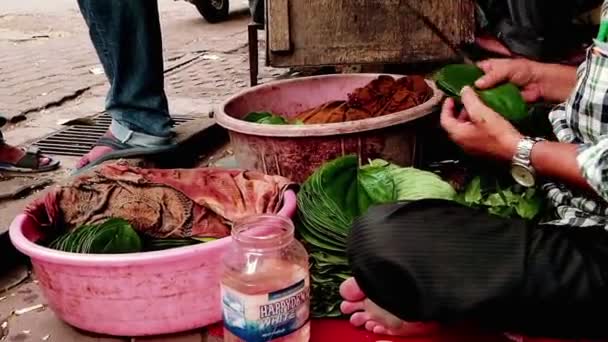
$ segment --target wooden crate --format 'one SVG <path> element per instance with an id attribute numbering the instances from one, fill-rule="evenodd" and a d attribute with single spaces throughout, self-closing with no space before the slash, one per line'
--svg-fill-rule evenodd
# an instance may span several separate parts
<path id="1" fill-rule="evenodd" d="M 453 50 L 415 14 L 404 3 L 408 4 L 431 21 L 455 45 L 472 42 L 474 38 L 475 20 L 475 5 L 473 0 L 267 0 L 267 33 L 268 37 L 267 54 L 270 66 L 277 67 L 331 65 L 350 64 L 377 64 L 417 62 L 449 59 L 455 56 Z"/>

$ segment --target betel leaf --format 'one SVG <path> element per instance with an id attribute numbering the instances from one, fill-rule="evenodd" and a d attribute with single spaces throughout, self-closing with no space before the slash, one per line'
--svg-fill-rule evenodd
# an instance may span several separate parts
<path id="1" fill-rule="evenodd" d="M 287 122 L 283 117 L 277 116 L 269 116 L 271 117 L 266 117 L 256 121 L 256 123 L 261 124 L 280 125 L 288 124 L 287 123 Z"/>
<path id="2" fill-rule="evenodd" d="M 150 239 L 144 240 L 145 249 L 148 251 L 156 251 L 189 246 L 200 244 L 202 243 L 215 240 L 217 238 L 211 238 L 211 240 L 208 240 L 204 238 L 183 238 L 181 239 Z"/>
<path id="3" fill-rule="evenodd" d="M 284 118 L 278 115 L 268 112 L 253 112 L 246 115 L 243 119 L 244 121 L 261 124 L 280 125 L 288 123 Z"/>
<path id="4" fill-rule="evenodd" d="M 462 64 L 451 64 L 453 65 L 448 65 L 439 70 L 433 77 L 438 87 L 452 97 L 459 97 L 463 87 L 468 86 L 473 86 L 476 80 L 483 76 L 485 74 L 481 69 L 474 65 Z"/>
<path id="5" fill-rule="evenodd" d="M 520 201 L 515 208 L 518 215 L 525 219 L 533 219 L 542 211 L 544 204 L 544 198 L 541 196 L 539 196 L 536 189 L 528 189 L 524 196 L 524 200 Z"/>
<path id="6" fill-rule="evenodd" d="M 542 213 L 545 202 L 544 195 L 534 188 L 521 190 L 521 187 L 512 180 L 512 178 L 500 179 L 498 175 L 484 174 L 475 177 L 468 183 L 464 191 L 459 197 L 459 202 L 468 206 L 485 209 L 491 214 L 507 218 L 517 217 L 530 220 L 538 218 Z"/>
<path id="7" fill-rule="evenodd" d="M 506 83 L 497 86 L 491 89 L 476 90 L 483 102 L 495 111 L 510 121 L 517 123 L 521 122 L 527 119 L 529 115 L 528 107 L 524 100 L 518 87 L 511 83 Z M 454 64 L 446 66 L 438 71 L 434 76 L 437 86 L 449 96 L 459 98 L 462 88 L 466 86 L 474 87 L 477 80 L 485 74 L 478 66 L 463 64 Z"/>
<path id="8" fill-rule="evenodd" d="M 273 115 L 273 114 L 269 112 L 252 112 L 248 114 L 243 118 L 244 121 L 251 122 L 255 123 L 262 119 L 270 117 L 274 116 Z"/>
<path id="9" fill-rule="evenodd" d="M 503 115 L 508 120 L 515 123 L 519 123 L 528 118 L 529 114 L 528 109 L 519 89 L 514 84 L 506 83 L 491 89 L 477 91 L 483 102 L 498 113 Z"/>
<path id="10" fill-rule="evenodd" d="M 481 177 L 475 177 L 467 186 L 464 195 L 464 202 L 471 204 L 481 204 L 483 199 L 481 191 Z"/>
<path id="11" fill-rule="evenodd" d="M 394 180 L 390 172 L 386 167 L 380 166 L 369 166 L 367 167 L 363 167 L 359 170 L 357 178 L 359 202 L 359 209 L 360 213 L 366 213 L 370 205 L 394 202 L 397 200 L 397 194 Z"/>
<path id="12" fill-rule="evenodd" d="M 142 251 L 142 242 L 139 236 L 127 220 L 112 218 L 100 224 L 83 226 L 64 234 L 51 243 L 48 247 L 67 252 L 89 254 L 108 254 L 131 253 Z"/>

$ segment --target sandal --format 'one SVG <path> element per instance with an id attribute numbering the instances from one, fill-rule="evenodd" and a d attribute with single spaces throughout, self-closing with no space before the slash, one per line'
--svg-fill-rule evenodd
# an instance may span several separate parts
<path id="1" fill-rule="evenodd" d="M 24 156 L 18 161 L 16 163 L 0 162 L 0 171 L 3 171 L 15 173 L 38 173 L 51 171 L 57 169 L 61 163 L 57 160 L 54 160 L 47 156 L 42 155 L 39 149 L 35 147 L 29 147 L 25 152 Z M 40 165 L 40 158 L 47 158 L 50 160 L 48 164 Z"/>
<path id="2" fill-rule="evenodd" d="M 94 146 L 106 146 L 112 148 L 113 151 L 103 155 L 81 168 L 76 170 L 72 174 L 72 176 L 76 176 L 101 164 L 107 161 L 125 158 L 132 158 L 156 155 L 163 154 L 175 150 L 178 145 L 174 144 L 160 145 L 152 147 L 148 147 L 132 146 L 124 143 L 115 138 L 103 136 Z"/>

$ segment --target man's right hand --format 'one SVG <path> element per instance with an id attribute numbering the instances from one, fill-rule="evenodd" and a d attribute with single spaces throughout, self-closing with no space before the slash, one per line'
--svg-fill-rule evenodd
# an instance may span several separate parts
<path id="1" fill-rule="evenodd" d="M 486 89 L 491 88 L 506 82 L 510 82 L 520 87 L 524 100 L 528 102 L 535 102 L 540 100 L 544 100 L 554 102 L 562 102 L 566 100 L 574 89 L 576 82 L 576 68 L 557 64 L 544 64 L 521 58 L 513 59 L 490 59 L 477 64 L 486 74 L 476 82 L 475 86 L 481 89 Z"/>

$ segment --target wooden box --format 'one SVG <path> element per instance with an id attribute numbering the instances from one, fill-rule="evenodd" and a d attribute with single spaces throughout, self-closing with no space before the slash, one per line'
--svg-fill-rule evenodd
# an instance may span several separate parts
<path id="1" fill-rule="evenodd" d="M 455 53 L 427 23 L 431 22 L 454 46 L 474 41 L 475 19 L 475 2 L 471 0 L 267 0 L 267 53 L 269 64 L 274 67 L 307 66 L 351 64 L 374 64 L 405 63 L 426 61 L 443 60 L 455 57 Z"/>

